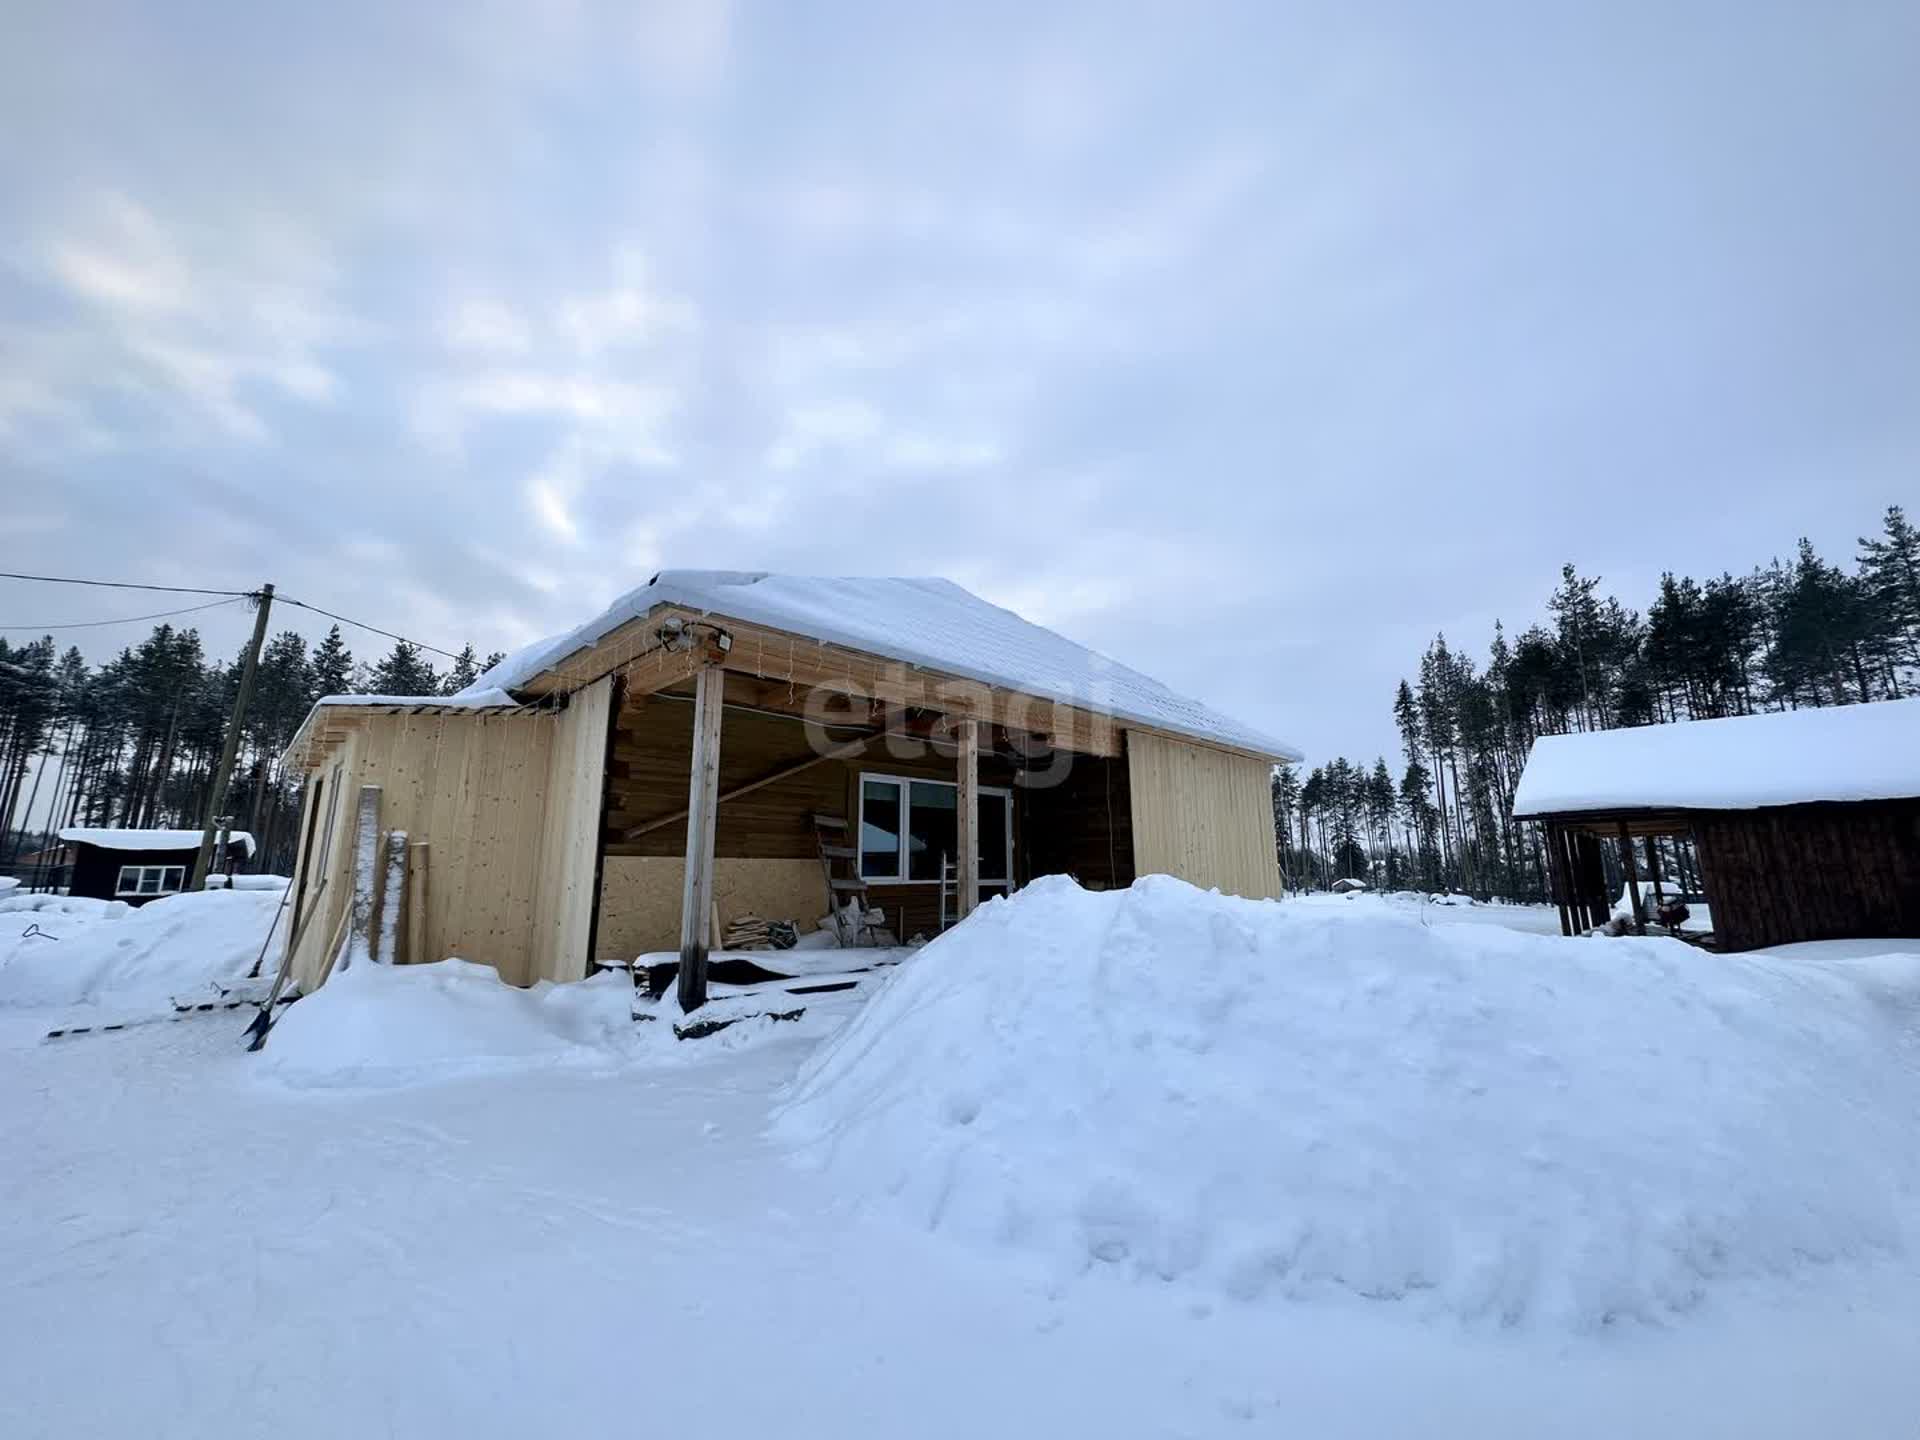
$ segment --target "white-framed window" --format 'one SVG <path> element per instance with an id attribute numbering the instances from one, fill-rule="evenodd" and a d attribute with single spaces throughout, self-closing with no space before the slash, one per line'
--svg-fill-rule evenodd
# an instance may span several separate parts
<path id="1" fill-rule="evenodd" d="M 184 885 L 185 867 L 178 865 L 124 865 L 120 868 L 116 889 L 116 897 L 146 897 L 179 893 Z"/>
<path id="2" fill-rule="evenodd" d="M 957 858 L 957 782 L 862 772 L 860 777 L 859 872 L 869 883 L 904 884 L 939 884 L 942 861 Z M 977 842 L 981 888 L 1010 888 L 1013 846 L 1011 790 L 998 787 L 981 787 L 978 792 Z"/>

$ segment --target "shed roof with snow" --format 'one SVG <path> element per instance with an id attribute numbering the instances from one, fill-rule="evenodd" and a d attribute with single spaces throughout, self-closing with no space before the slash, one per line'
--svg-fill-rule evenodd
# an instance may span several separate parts
<path id="1" fill-rule="evenodd" d="M 175 850 L 198 850 L 204 832 L 197 829 L 152 828 L 69 827 L 59 830 L 58 836 L 62 843 L 133 852 L 155 852 Z M 229 831 L 228 846 L 252 855 L 254 841 L 249 831 Z"/>
<path id="2" fill-rule="evenodd" d="M 1734 810 L 1828 802 L 1855 802 L 1920 797 L 1920 698 L 1539 737 L 1534 744 L 1515 795 L 1514 814 L 1524 817 L 1619 810 Z"/>

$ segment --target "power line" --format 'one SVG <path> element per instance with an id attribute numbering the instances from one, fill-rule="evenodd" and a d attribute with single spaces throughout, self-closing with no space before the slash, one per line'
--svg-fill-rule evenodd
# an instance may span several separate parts
<path id="1" fill-rule="evenodd" d="M 390 631 L 358 621 L 289 597 L 277 595 L 276 600 L 280 603 L 308 610 L 334 620 L 399 642 L 421 650 L 425 650 L 457 661 L 461 657 L 454 652 L 413 640 Z"/>
<path id="2" fill-rule="evenodd" d="M 0 572 L 0 578 L 121 589 L 128 589 L 174 593 L 221 596 L 232 598 L 248 598 L 258 595 L 256 591 L 230 590 L 90 579 L 27 574 L 15 572 Z"/>
<path id="3" fill-rule="evenodd" d="M 130 589 L 226 597 L 216 603 L 225 603 L 234 599 L 259 599 L 260 591 L 228 590 L 27 574 L 16 572 L 0 572 L 0 578 L 121 589 Z M 283 595 L 275 595 L 280 603 L 304 609 L 342 623 L 454 660 L 461 658 L 455 652 L 413 640 L 388 630 L 359 621 Z M 115 621 L 81 622 L 65 625 L 0 627 L 12 631 L 48 631 L 58 629 L 85 628 L 160 618 L 214 607 L 208 605 Z"/>
<path id="4" fill-rule="evenodd" d="M 203 611 L 235 603 L 236 599 L 249 598 L 244 592 L 228 598 L 168 611 L 114 619 L 44 625 L 14 625 L 0 626 L 0 631 L 40 633 L 81 628 L 93 628 L 161 619 Z"/>

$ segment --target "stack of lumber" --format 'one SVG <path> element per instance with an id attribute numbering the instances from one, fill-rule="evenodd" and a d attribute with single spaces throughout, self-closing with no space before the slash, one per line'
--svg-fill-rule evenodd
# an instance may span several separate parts
<path id="1" fill-rule="evenodd" d="M 739 950 L 760 950 L 772 948 L 768 922 L 760 917 L 749 913 L 736 918 L 727 925 L 723 937 L 723 948 L 730 951 Z"/>

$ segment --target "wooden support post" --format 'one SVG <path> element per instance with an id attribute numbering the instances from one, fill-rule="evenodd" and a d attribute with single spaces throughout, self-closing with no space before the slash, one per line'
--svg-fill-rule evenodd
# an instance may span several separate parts
<path id="1" fill-rule="evenodd" d="M 1635 934 L 1645 935 L 1645 913 L 1641 898 L 1631 835 L 1627 823 L 1621 820 L 1618 829 L 1620 854 L 1633 912 Z"/>
<path id="2" fill-rule="evenodd" d="M 707 951 L 714 937 L 708 934 L 713 896 L 713 868 L 725 671 L 710 663 L 699 670 L 697 675 L 690 776 L 677 990 L 677 999 L 683 1012 L 691 1012 L 706 1002 Z"/>
<path id="3" fill-rule="evenodd" d="M 1648 865 L 1649 876 L 1653 889 L 1656 915 L 1664 902 L 1664 894 L 1658 844 L 1660 837 L 1651 835 L 1647 839 Z"/>
<path id="4" fill-rule="evenodd" d="M 427 951 L 427 924 L 429 853 L 429 842 L 411 842 L 407 848 L 407 893 L 406 914 L 407 918 L 405 963 L 414 964 L 430 963 L 433 958 Z"/>
<path id="5" fill-rule="evenodd" d="M 349 969 L 356 959 L 372 957 L 375 914 L 375 871 L 378 859 L 378 837 L 381 787 L 376 785 L 361 786 L 357 816 L 355 844 L 351 862 L 351 889 L 346 913 L 350 920 L 347 949 L 338 969 Z"/>
<path id="6" fill-rule="evenodd" d="M 979 884 L 978 785 L 978 721 L 970 717 L 958 721 L 956 727 L 957 754 L 956 841 L 958 854 L 956 867 L 958 916 L 962 921 L 969 916 L 978 903 Z"/>
<path id="7" fill-rule="evenodd" d="M 400 948 L 405 934 L 406 868 L 408 842 L 406 832 L 395 830 L 385 836 L 385 858 L 378 935 L 374 958 L 378 963 L 389 965 L 400 963 Z"/>
<path id="8" fill-rule="evenodd" d="M 1563 833 L 1558 825 L 1548 822 L 1545 834 L 1545 845 L 1550 891 L 1557 908 L 1563 936 L 1571 937 L 1575 933 L 1570 916 Z"/>

